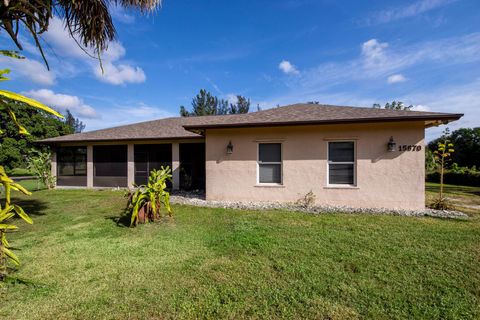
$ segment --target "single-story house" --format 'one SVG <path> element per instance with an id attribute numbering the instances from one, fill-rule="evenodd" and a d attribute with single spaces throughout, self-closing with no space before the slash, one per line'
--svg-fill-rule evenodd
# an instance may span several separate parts
<path id="1" fill-rule="evenodd" d="M 57 179 L 57 187 L 127 187 L 145 183 L 151 169 L 166 165 L 173 169 L 173 189 L 204 189 L 207 200 L 294 202 L 312 191 L 318 204 L 359 207 L 410 209 L 424 208 L 424 171 L 425 129 L 459 119 L 464 114 L 392 110 L 311 104 L 297 104 L 244 114 L 214 116 L 169 118 L 41 140 L 54 148 L 52 170 Z"/>

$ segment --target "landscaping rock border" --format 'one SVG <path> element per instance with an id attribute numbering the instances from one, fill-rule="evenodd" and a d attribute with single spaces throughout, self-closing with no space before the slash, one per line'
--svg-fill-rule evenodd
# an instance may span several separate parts
<path id="1" fill-rule="evenodd" d="M 427 216 L 431 217 L 457 219 L 468 219 L 467 215 L 461 212 L 449 210 L 437 210 L 426 208 L 422 210 L 407 210 L 380 208 L 357 208 L 345 206 L 332 206 L 328 205 L 314 206 L 306 206 L 293 203 L 265 202 L 250 202 L 228 201 L 213 201 L 205 200 L 204 194 L 200 192 L 176 192 L 171 195 L 170 199 L 171 203 L 175 204 L 188 205 L 202 207 L 219 208 L 249 210 L 281 210 L 294 211 L 315 214 L 325 214 L 338 213 L 359 214 L 386 215 L 407 216 L 418 217 Z"/>

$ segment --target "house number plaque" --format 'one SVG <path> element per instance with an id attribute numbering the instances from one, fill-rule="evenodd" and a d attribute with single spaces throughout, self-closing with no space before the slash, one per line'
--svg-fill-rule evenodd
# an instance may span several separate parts
<path id="1" fill-rule="evenodd" d="M 399 145 L 398 147 L 398 151 L 405 151 L 418 152 L 422 150 L 422 149 L 421 145 Z"/>

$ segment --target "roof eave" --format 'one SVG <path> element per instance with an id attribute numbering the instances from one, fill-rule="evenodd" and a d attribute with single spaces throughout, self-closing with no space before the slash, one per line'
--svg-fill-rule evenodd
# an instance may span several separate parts
<path id="1" fill-rule="evenodd" d="M 42 140 L 34 141 L 34 143 L 49 145 L 52 145 L 66 143 L 85 143 L 108 142 L 114 142 L 137 141 L 144 141 L 167 140 L 174 140 L 195 139 L 199 139 L 204 138 L 200 135 L 198 136 L 183 136 L 163 137 L 135 138 L 131 138 L 109 139 L 96 139 L 74 140 L 51 140 L 53 141 L 46 140 Z"/>
<path id="2" fill-rule="evenodd" d="M 231 128 L 254 127 L 263 127 L 286 126 L 311 125 L 345 124 L 362 123 L 396 122 L 417 121 L 425 121 L 425 127 L 436 126 L 442 124 L 446 124 L 452 121 L 455 121 L 461 118 L 465 114 L 444 114 L 446 115 L 419 116 L 397 117 L 381 117 L 377 118 L 355 119 L 324 120 L 294 121 L 272 122 L 244 123 L 220 124 L 194 125 L 184 125 L 183 128 L 188 131 L 196 133 L 205 129 L 220 128 Z M 436 123 L 430 125 L 432 121 Z"/>

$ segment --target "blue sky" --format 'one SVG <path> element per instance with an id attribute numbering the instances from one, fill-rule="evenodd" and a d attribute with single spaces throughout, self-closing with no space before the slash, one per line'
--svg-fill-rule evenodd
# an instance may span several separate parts
<path id="1" fill-rule="evenodd" d="M 462 120 L 450 125 L 451 128 L 480 126 L 480 0 L 344 1 L 325 0 L 231 1 L 199 1 L 165 0 L 161 9 L 146 16 L 113 7 L 118 38 L 103 55 L 104 73 L 99 70 L 98 62 L 86 56 L 66 34 L 60 21 L 54 19 L 47 34 L 42 35 L 52 69 L 47 71 L 32 43 L 24 38 L 26 60 L 18 62 L 1 57 L 0 62 L 12 69 L 11 80 L 6 86 L 49 104 L 63 112 L 67 107 L 86 124 L 89 130 L 177 115 L 180 105 L 190 106 L 191 99 L 202 87 L 227 100 L 238 94 L 251 98 L 253 110 L 259 105 L 264 109 L 279 105 L 316 100 L 322 103 L 370 107 L 374 103 L 383 103 L 396 99 L 415 106 L 417 110 L 466 113 Z M 436 135 L 444 128 L 434 128 L 427 131 L 428 139 Z M 9 48 L 14 48 L 3 32 L 0 39 Z"/>

